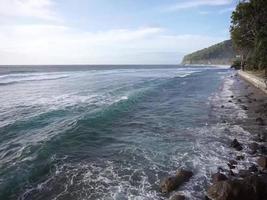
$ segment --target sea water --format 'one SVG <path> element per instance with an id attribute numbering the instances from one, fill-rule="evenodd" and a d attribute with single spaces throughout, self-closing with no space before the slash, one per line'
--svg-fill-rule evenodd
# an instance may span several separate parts
<path id="1" fill-rule="evenodd" d="M 161 66 L 22 66 L 10 67 L 0 67 L 0 199 L 28 199 L 33 200 L 70 199 L 75 200 L 114 199 L 118 200 L 135 199 L 166 199 L 170 196 L 160 193 L 159 185 L 161 180 L 181 168 L 193 171 L 194 175 L 190 181 L 178 189 L 192 199 L 203 199 L 206 188 L 210 181 L 210 175 L 217 171 L 218 166 L 224 167 L 231 156 L 236 156 L 230 154 L 229 141 L 236 137 L 244 141 L 249 134 L 238 125 L 231 123 L 222 122 L 222 119 L 232 120 L 245 118 L 246 114 L 233 103 L 226 102 L 231 94 L 231 76 L 233 72 L 229 69 L 200 66 L 201 67 Z M 222 103 L 230 108 L 226 111 L 221 109 Z"/>

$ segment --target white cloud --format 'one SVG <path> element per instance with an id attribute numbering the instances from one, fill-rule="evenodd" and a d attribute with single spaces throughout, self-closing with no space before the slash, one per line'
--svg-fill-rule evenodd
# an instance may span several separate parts
<path id="1" fill-rule="evenodd" d="M 55 7 L 55 3 L 51 0 L 1 0 L 0 3 L 0 17 L 28 17 L 46 20 L 59 20 L 59 18 L 55 12 L 53 10 L 54 5 Z"/>
<path id="2" fill-rule="evenodd" d="M 145 63 L 177 63 L 181 59 L 181 55 L 195 50 L 203 48 L 220 41 L 226 38 L 195 35 L 175 35 L 169 34 L 163 29 L 156 27 L 146 27 L 133 30 L 127 29 L 112 30 L 99 32 L 89 32 L 73 29 L 66 26 L 38 24 L 39 25 L 27 25 L 5 26 L 0 26 L 0 64 L 114 64 L 131 63 L 136 64 Z M 174 54 L 177 54 L 177 58 L 175 58 Z"/>
<path id="3" fill-rule="evenodd" d="M 164 9 L 167 11 L 175 11 L 184 9 L 188 9 L 203 6 L 219 6 L 228 5 L 232 3 L 232 0 L 189 0 L 185 1 L 180 1 L 175 4 L 168 6 Z"/>

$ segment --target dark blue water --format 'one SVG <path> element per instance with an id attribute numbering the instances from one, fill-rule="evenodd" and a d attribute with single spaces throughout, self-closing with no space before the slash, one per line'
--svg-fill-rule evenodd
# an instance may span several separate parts
<path id="1" fill-rule="evenodd" d="M 229 83 L 224 81 L 232 72 L 227 69 L 223 69 L 203 67 L 189 67 L 185 68 L 173 66 L 126 66 L 118 68 L 114 66 L 98 68 L 68 66 L 52 67 L 8 67 L 0 69 L 0 147 L 0 199 L 116 199 L 120 200 L 129 199 L 165 199 L 169 197 L 159 193 L 159 183 L 162 178 L 180 168 L 185 168 L 193 170 L 194 178 L 180 189 L 192 199 L 199 199 L 203 198 L 205 188 L 209 181 L 208 175 L 228 159 L 227 141 L 239 127 L 222 124 L 218 116 L 220 112 L 220 102 L 223 96 L 229 95 Z M 225 131 L 229 131 L 227 135 L 221 136 Z"/>

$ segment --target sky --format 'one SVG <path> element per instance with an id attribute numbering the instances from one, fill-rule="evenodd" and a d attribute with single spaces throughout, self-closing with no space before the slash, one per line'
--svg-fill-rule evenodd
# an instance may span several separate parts
<path id="1" fill-rule="evenodd" d="M 0 0 L 0 65 L 16 64 L 20 65 L 35 64 L 148 64 L 176 64 L 180 63 L 184 55 L 230 38 L 229 31 L 231 13 L 235 7 L 237 0 Z"/>

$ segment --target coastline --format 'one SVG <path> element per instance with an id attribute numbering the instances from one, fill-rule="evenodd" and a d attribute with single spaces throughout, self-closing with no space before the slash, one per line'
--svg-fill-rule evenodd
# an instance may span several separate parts
<path id="1" fill-rule="evenodd" d="M 236 159 L 230 160 L 227 164 L 229 169 L 225 168 L 218 169 L 218 172 L 213 174 L 211 177 L 211 185 L 207 188 L 206 197 L 211 200 L 222 199 L 220 200 L 228 199 L 257 200 L 265 199 L 266 195 L 267 183 L 267 148 L 266 144 L 267 140 L 267 103 L 266 92 L 262 80 L 254 75 L 244 72 L 238 71 L 237 73 L 231 76 L 232 83 L 231 88 L 232 94 L 229 98 L 229 102 L 233 102 L 246 113 L 246 117 L 240 120 L 236 119 L 228 123 L 240 125 L 250 136 L 245 140 L 239 140 L 240 133 L 237 133 L 236 138 L 228 145 L 232 147 L 232 153 L 236 155 Z M 241 165 L 246 162 L 247 163 L 245 168 L 241 169 Z"/>

